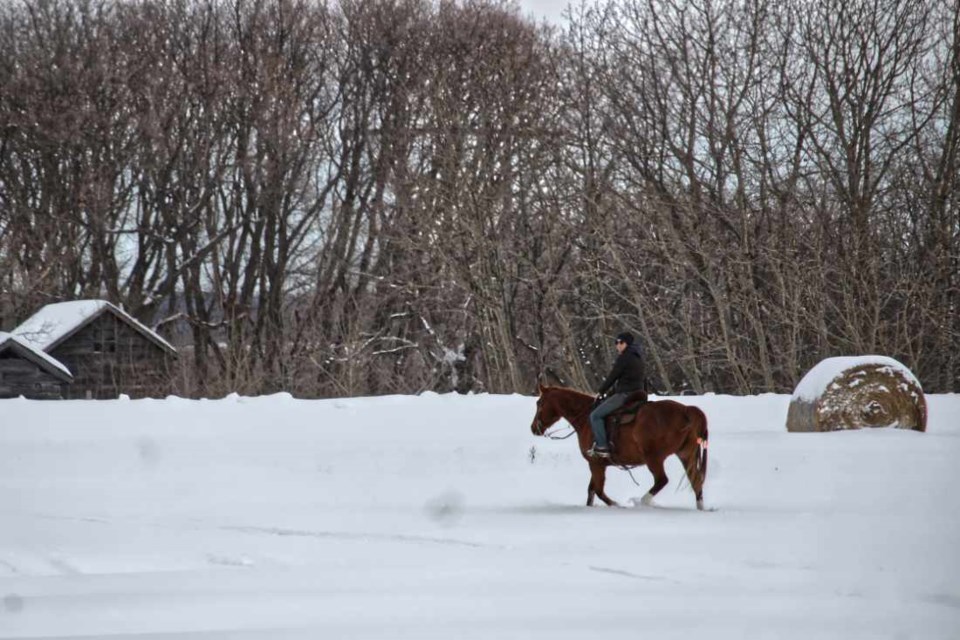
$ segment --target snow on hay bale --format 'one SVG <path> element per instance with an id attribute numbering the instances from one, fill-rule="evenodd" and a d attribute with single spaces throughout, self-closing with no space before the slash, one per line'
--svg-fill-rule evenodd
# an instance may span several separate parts
<path id="1" fill-rule="evenodd" d="M 827 358 L 811 369 L 798 384 L 792 397 L 787 416 L 787 430 L 791 432 L 818 432 L 888 426 L 925 432 L 927 408 L 921 385 L 909 369 L 895 359 L 883 356 Z"/>

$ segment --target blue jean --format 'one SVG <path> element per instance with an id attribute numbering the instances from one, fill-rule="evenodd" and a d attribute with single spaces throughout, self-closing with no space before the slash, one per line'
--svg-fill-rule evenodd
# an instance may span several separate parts
<path id="1" fill-rule="evenodd" d="M 615 393 L 607 398 L 591 412 L 589 417 L 596 447 L 607 449 L 608 447 L 607 436 L 605 426 L 605 419 L 609 414 L 623 406 L 628 396 L 628 393 Z"/>

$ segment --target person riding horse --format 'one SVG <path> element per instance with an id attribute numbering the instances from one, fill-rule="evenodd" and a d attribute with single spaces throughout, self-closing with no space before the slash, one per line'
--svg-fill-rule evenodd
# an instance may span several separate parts
<path id="1" fill-rule="evenodd" d="M 635 344 L 634 336 L 628 332 L 622 332 L 616 336 L 616 347 L 618 356 L 610 373 L 599 388 L 597 398 L 598 405 L 591 412 L 589 418 L 594 438 L 594 446 L 587 452 L 590 456 L 598 458 L 610 458 L 610 453 L 605 426 L 606 417 L 624 405 L 628 397 L 634 392 L 645 388 L 645 372 L 642 352 L 639 345 Z M 614 392 L 600 403 L 604 395 L 612 387 Z"/>

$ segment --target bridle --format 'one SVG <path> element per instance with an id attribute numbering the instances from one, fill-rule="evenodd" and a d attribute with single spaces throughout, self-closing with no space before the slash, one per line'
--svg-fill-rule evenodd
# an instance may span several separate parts
<path id="1" fill-rule="evenodd" d="M 549 438 L 549 439 L 558 440 L 566 439 L 577 433 L 576 428 L 571 426 L 570 432 L 562 436 L 546 433 L 539 416 L 539 411 L 535 423 L 538 431 L 538 435 Z"/>
<path id="2" fill-rule="evenodd" d="M 543 423 L 540 417 L 540 408 L 538 407 L 534 423 L 538 433 L 538 435 L 557 440 L 567 439 L 577 432 L 576 427 L 573 425 L 591 412 L 593 405 L 589 405 L 586 409 L 575 416 L 572 420 L 568 419 L 566 420 L 571 427 L 571 431 L 565 435 L 561 436 L 551 435 L 546 433 L 546 429 L 543 425 Z"/>
<path id="3" fill-rule="evenodd" d="M 546 433 L 540 415 L 540 406 L 538 405 L 537 412 L 535 418 L 534 425 L 537 429 L 538 435 L 552 439 L 557 440 L 567 439 L 576 433 L 578 433 L 574 423 L 579 421 L 590 413 L 595 407 L 597 403 L 591 403 L 571 420 L 567 419 L 568 424 L 571 426 L 571 431 L 565 435 L 561 436 L 552 435 Z M 632 466 L 622 464 L 613 462 L 606 463 L 614 465 L 626 471 L 630 476 L 631 480 L 639 487 L 639 484 L 634 477 L 632 473 Z"/>

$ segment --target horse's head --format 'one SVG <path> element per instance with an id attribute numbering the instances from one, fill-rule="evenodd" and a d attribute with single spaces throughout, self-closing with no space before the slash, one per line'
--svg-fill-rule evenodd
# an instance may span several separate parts
<path id="1" fill-rule="evenodd" d="M 545 431 L 558 421 L 562 416 L 558 407 L 556 389 L 551 387 L 545 387 L 541 384 L 538 384 L 538 388 L 537 411 L 531 426 L 531 430 L 534 435 L 544 435 Z"/>

